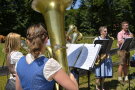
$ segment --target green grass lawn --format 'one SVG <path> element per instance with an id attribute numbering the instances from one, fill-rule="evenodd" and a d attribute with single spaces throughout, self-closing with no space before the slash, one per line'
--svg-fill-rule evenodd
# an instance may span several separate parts
<path id="1" fill-rule="evenodd" d="M 123 85 L 120 84 L 117 80 L 117 71 L 118 65 L 115 65 L 113 68 L 113 77 L 111 78 L 107 78 L 105 81 L 105 86 L 106 90 L 129 90 L 129 84 L 127 83 L 126 83 Z M 79 90 L 88 90 L 88 80 L 87 75 L 82 75 L 84 76 L 80 76 L 79 81 Z M 95 90 L 95 74 L 92 72 L 90 76 L 90 86 L 91 90 Z M 7 78 L 6 76 L 0 76 L 0 90 L 4 90 L 4 88 Z M 0 64 L 1 66 L 4 59 L 4 53 L 2 52 L 3 46 L 3 44 L 0 44 Z M 78 42 L 79 43 L 92 43 L 93 39 L 89 38 L 91 39 L 87 38 L 84 38 L 84 39 Z M 133 79 L 130 81 L 130 90 L 135 90 L 135 79 Z M 116 54 L 112 56 L 112 62 L 118 62 L 118 58 L 117 54 Z M 135 68 L 133 67 L 131 67 L 129 68 L 130 72 L 131 73 L 135 71 Z M 116 39 L 113 44 L 112 48 L 116 48 L 117 47 L 116 44 Z M 131 55 L 133 55 L 133 53 L 135 52 L 131 51 Z"/>
<path id="2" fill-rule="evenodd" d="M 129 83 L 124 83 L 124 85 L 120 84 L 117 80 L 118 75 L 117 77 L 117 75 L 118 71 L 117 73 L 118 65 L 114 65 L 116 66 L 113 66 L 113 77 L 111 78 L 106 78 L 105 81 L 105 89 L 108 90 L 129 90 Z M 88 83 L 88 79 L 86 75 L 81 77 L 80 76 L 80 81 L 79 86 L 80 90 L 88 90 L 88 85 L 87 81 Z M 95 75 L 93 72 L 90 77 L 91 78 L 90 81 L 90 86 L 91 90 L 95 90 Z M 132 79 L 130 82 L 130 90 L 135 90 L 135 82 L 134 84 L 135 80 L 135 79 Z M 114 63 L 118 62 L 118 55 L 116 54 L 112 56 L 112 62 Z M 129 73 L 131 73 L 135 72 L 135 67 L 129 67 Z M 115 39 L 112 46 L 112 48 L 116 48 L 117 46 L 117 42 Z M 90 41 L 86 39 L 86 40 L 82 41 L 82 42 L 91 43 L 93 43 L 91 42 L 94 40 L 90 39 L 93 40 L 91 41 Z M 130 51 L 131 53 L 132 56 L 134 53 L 134 51 Z"/>
<path id="3" fill-rule="evenodd" d="M 4 87 L 7 80 L 7 76 L 0 76 L 0 90 L 4 90 Z M 0 66 L 2 66 L 5 55 L 2 51 L 3 49 L 4 44 L 1 44 L 0 42 Z"/>

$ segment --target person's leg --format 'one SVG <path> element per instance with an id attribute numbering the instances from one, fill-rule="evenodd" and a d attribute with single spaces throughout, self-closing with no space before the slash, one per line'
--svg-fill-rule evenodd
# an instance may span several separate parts
<path id="1" fill-rule="evenodd" d="M 105 78 L 100 79 L 103 81 L 101 81 L 102 83 L 101 84 L 102 90 L 104 90 L 104 84 Z"/>
<path id="2" fill-rule="evenodd" d="M 127 53 L 123 50 L 121 50 L 118 52 L 120 63 L 119 62 L 118 73 L 118 81 L 121 81 L 119 82 L 123 81 L 122 77 L 122 73 L 125 71 L 123 71 L 124 69 L 124 65 L 126 54 Z"/>
<path id="3" fill-rule="evenodd" d="M 123 79 L 122 78 L 123 66 L 121 65 L 119 65 L 118 70 L 118 81 L 122 81 Z"/>
<path id="4" fill-rule="evenodd" d="M 127 81 L 128 81 L 128 65 L 124 65 L 124 80 Z"/>
<path id="5" fill-rule="evenodd" d="M 98 77 L 96 80 L 96 90 L 100 90 L 99 86 L 100 84 L 100 79 Z"/>
<path id="6" fill-rule="evenodd" d="M 130 52 L 126 52 L 125 62 L 124 67 L 124 80 L 127 81 L 128 81 L 128 74 L 129 64 L 130 56 Z"/>
<path id="7" fill-rule="evenodd" d="M 99 71 L 103 71 L 100 69 L 102 69 L 102 65 L 100 65 L 95 68 L 96 79 L 95 84 L 96 82 L 96 90 L 100 90 L 100 83 L 102 74 L 103 73 Z"/>
<path id="8" fill-rule="evenodd" d="M 96 81 L 96 90 L 100 90 L 100 87 L 102 87 L 102 90 L 104 90 L 104 82 L 105 78 L 97 78 Z M 101 81 L 101 85 L 100 83 Z"/>

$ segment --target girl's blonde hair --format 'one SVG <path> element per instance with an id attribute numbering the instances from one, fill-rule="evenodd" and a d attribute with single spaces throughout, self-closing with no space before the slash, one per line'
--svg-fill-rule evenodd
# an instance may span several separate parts
<path id="1" fill-rule="evenodd" d="M 6 54 L 16 50 L 20 50 L 19 49 L 21 45 L 21 36 L 19 34 L 15 33 L 11 33 L 13 32 L 9 33 L 6 37 L 5 42 L 5 52 Z"/>
<path id="2" fill-rule="evenodd" d="M 38 25 L 33 25 L 28 28 L 27 33 L 27 39 L 28 39 L 30 43 L 29 44 L 30 53 L 35 57 L 33 58 L 37 58 L 41 52 L 44 45 L 44 42 L 47 37 L 48 37 L 47 34 L 48 36 L 47 32 L 41 24 L 36 24 Z"/>

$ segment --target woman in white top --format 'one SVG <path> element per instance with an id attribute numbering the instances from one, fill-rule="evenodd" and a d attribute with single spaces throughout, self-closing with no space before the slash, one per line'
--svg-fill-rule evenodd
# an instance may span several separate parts
<path id="1" fill-rule="evenodd" d="M 27 33 L 27 42 L 29 47 L 29 51 L 31 51 L 27 55 L 21 58 L 17 64 L 16 70 L 17 72 L 16 86 L 16 90 L 49 90 L 53 90 L 54 84 L 54 80 L 58 83 L 63 87 L 69 90 L 78 90 L 78 86 L 76 81 L 73 75 L 71 73 L 69 77 L 62 68 L 62 66 L 55 60 L 53 58 L 49 59 L 47 58 L 43 55 L 44 53 L 45 48 L 44 47 L 47 42 L 48 38 L 47 37 L 47 32 L 43 27 L 41 24 L 36 24 L 38 25 L 34 25 L 28 28 Z"/>
<path id="2" fill-rule="evenodd" d="M 19 34 L 15 33 L 10 33 L 6 36 L 5 45 L 5 49 L 4 47 L 5 51 L 7 57 L 6 58 L 7 65 L 10 73 L 10 76 L 6 85 L 5 89 L 8 90 L 15 90 L 15 73 L 16 75 L 15 69 L 15 65 L 18 61 L 23 55 L 20 51 L 19 53 L 19 51 L 21 44 L 21 38 Z"/>
<path id="3" fill-rule="evenodd" d="M 96 79 L 96 90 L 100 90 L 101 87 L 102 89 L 103 90 L 104 90 L 104 82 L 105 78 L 111 78 L 112 76 L 112 61 L 110 57 L 109 56 L 108 54 L 105 59 L 102 61 L 101 62 L 98 66 L 97 65 L 95 69 Z M 107 27 L 105 26 L 101 26 L 99 29 L 100 35 L 101 36 L 99 36 L 94 39 L 94 41 L 97 40 L 104 40 L 111 39 L 111 38 L 107 36 Z M 99 58 L 103 56 L 101 55 L 105 55 L 103 54 L 98 55 L 101 56 Z"/>

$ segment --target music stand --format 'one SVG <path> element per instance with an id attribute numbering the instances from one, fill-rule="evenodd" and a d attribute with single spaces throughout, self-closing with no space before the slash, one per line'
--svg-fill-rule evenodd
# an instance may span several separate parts
<path id="1" fill-rule="evenodd" d="M 107 40 L 95 40 L 94 44 L 101 44 L 101 48 L 99 54 L 99 55 L 104 54 L 105 54 L 109 53 L 113 42 L 113 40 L 109 39 L 105 39 Z M 101 87 L 102 81 L 100 80 L 100 90 L 102 90 L 102 85 Z M 101 65 L 100 66 L 100 77 L 101 79 Z M 101 59 L 100 58 L 100 62 L 101 64 Z"/>
<path id="2" fill-rule="evenodd" d="M 125 38 L 124 41 L 125 42 L 121 45 L 120 50 L 124 50 L 129 51 L 130 43 L 131 43 L 133 38 Z"/>
<path id="3" fill-rule="evenodd" d="M 135 48 L 135 38 L 133 38 L 130 44 L 129 48 L 130 50 L 134 50 Z"/>
<path id="4" fill-rule="evenodd" d="M 110 51 L 113 43 L 113 40 L 111 38 L 108 43 L 108 45 L 106 51 L 107 55 Z"/>
<path id="5" fill-rule="evenodd" d="M 128 38 L 128 39 L 125 40 L 124 44 L 122 44 L 120 48 L 115 48 L 111 50 L 110 49 L 110 53 L 109 51 L 110 55 L 112 55 L 116 53 L 117 53 L 118 50 L 126 50 L 126 48 L 130 48 L 129 49 L 130 50 L 134 50 L 135 48 L 135 38 L 132 39 L 133 38 Z M 131 41 L 130 39 L 131 39 L 133 40 Z M 128 40 L 130 41 L 127 41 Z M 128 50 L 128 49 L 127 49 L 127 50 Z"/>
<path id="6" fill-rule="evenodd" d="M 102 47 L 101 48 L 99 55 L 102 54 L 104 54 L 109 53 L 113 42 L 113 40 L 106 39 L 108 40 L 95 40 L 94 44 L 101 44 Z"/>

